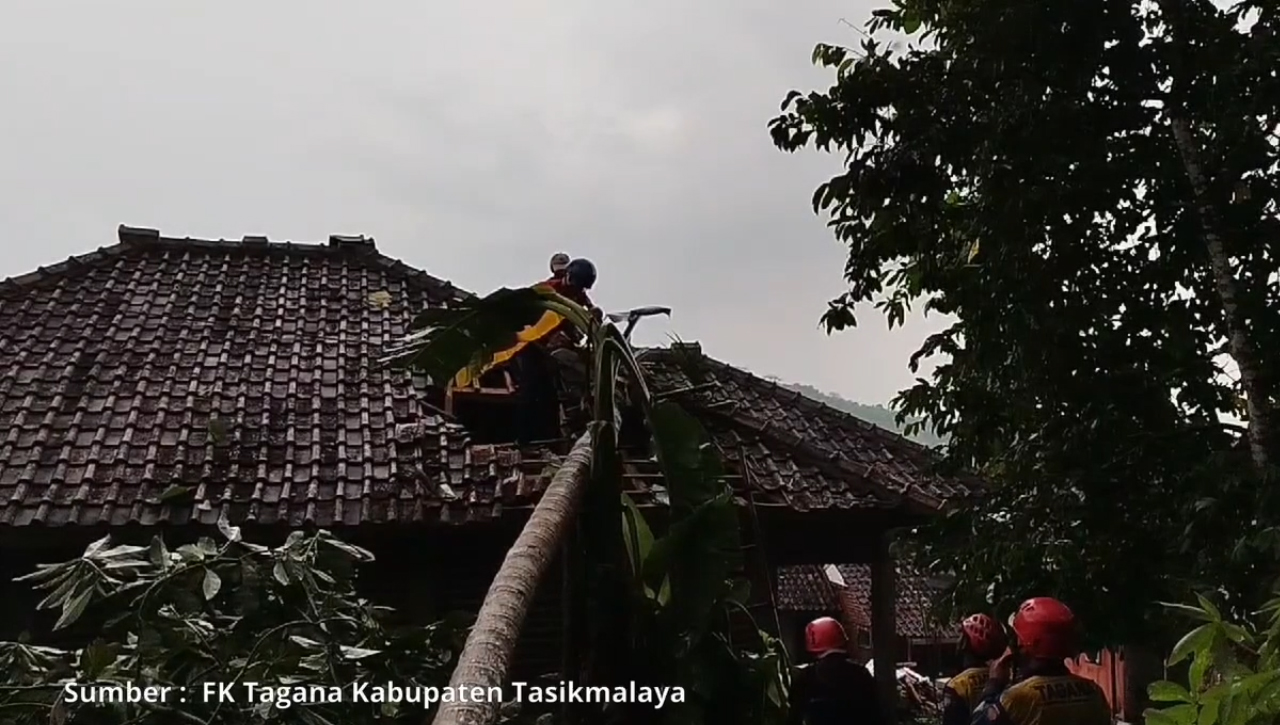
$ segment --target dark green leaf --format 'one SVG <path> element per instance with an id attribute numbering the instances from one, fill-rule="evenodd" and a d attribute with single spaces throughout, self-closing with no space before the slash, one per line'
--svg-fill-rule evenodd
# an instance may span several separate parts
<path id="1" fill-rule="evenodd" d="M 325 537 L 324 542 L 328 545 L 341 551 L 353 560 L 362 562 L 374 560 L 374 555 L 367 550 L 336 538 L 336 537 Z"/>
<path id="2" fill-rule="evenodd" d="M 148 558 L 153 565 L 160 568 L 165 569 L 170 566 L 170 554 L 162 538 L 158 536 L 153 538 L 148 554 Z"/>
<path id="3" fill-rule="evenodd" d="M 117 660 L 120 647 L 119 643 L 108 643 L 101 639 L 97 639 L 81 652 L 80 665 L 84 678 L 89 681 L 96 680 L 112 666 Z"/>
<path id="4" fill-rule="evenodd" d="M 1158 681 L 1148 685 L 1148 695 L 1153 702 L 1191 703 L 1192 699 L 1191 693 L 1185 687 L 1169 681 Z"/>
<path id="5" fill-rule="evenodd" d="M 206 600 L 213 600 L 221 589 L 222 583 L 221 577 L 211 568 L 205 570 L 202 586 L 203 594 Z"/>
<path id="6" fill-rule="evenodd" d="M 1159 710 L 1146 710 L 1144 714 L 1148 722 L 1154 725 L 1195 725 L 1199 713 L 1195 705 L 1187 704 L 1182 704 Z"/>
<path id="7" fill-rule="evenodd" d="M 1209 617 L 1211 621 L 1222 622 L 1222 615 L 1216 606 L 1201 594 L 1197 593 L 1196 596 L 1201 608 Z"/>
<path id="8" fill-rule="evenodd" d="M 1162 601 L 1161 606 L 1165 608 L 1178 613 L 1201 621 L 1208 622 L 1214 621 L 1214 617 L 1207 611 L 1203 608 L 1174 603 L 1163 603 Z"/>
<path id="9" fill-rule="evenodd" d="M 84 588 L 68 600 L 62 607 L 62 613 L 54 626 L 55 630 L 69 626 L 80 618 L 91 601 L 94 594 L 93 586 Z"/>
<path id="10" fill-rule="evenodd" d="M 85 550 L 83 554 L 84 558 L 91 558 L 99 552 L 107 548 L 110 543 L 110 535 L 108 534 L 90 544 Z"/>
<path id="11" fill-rule="evenodd" d="M 1211 623 L 1206 623 L 1198 626 L 1182 637 L 1174 647 L 1167 659 L 1167 665 L 1172 666 L 1193 655 L 1197 657 L 1206 656 L 1212 646 L 1216 632 L 1215 625 Z"/>
<path id="12" fill-rule="evenodd" d="M 38 565 L 36 571 L 13 578 L 15 582 L 29 582 L 38 584 L 43 583 L 69 575 L 73 570 L 75 566 L 75 562 L 66 562 L 52 565 L 44 564 Z"/>
<path id="13" fill-rule="evenodd" d="M 624 523 L 623 529 L 632 570 L 639 579 L 643 568 L 643 564 L 651 549 L 654 541 L 652 533 L 640 510 L 636 506 L 633 500 L 624 493 L 622 496 Z"/>

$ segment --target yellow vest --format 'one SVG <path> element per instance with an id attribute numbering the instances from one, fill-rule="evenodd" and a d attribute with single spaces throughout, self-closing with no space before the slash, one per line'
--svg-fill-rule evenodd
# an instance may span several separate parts
<path id="1" fill-rule="evenodd" d="M 555 331 L 564 320 L 563 316 L 551 311 L 546 311 L 537 323 L 517 333 L 517 343 L 511 347 L 496 354 L 491 362 L 473 375 L 471 370 L 465 368 L 457 373 L 451 385 L 456 389 L 465 388 L 485 373 L 497 366 L 506 363 L 529 344 L 536 342 Z"/>
<path id="2" fill-rule="evenodd" d="M 1000 706 L 1015 725 L 1111 725 L 1112 720 L 1110 707 L 1102 690 L 1095 682 L 1073 675 L 1055 676 L 1032 676 L 1009 687 L 1001 696 Z"/>
<path id="3" fill-rule="evenodd" d="M 985 667 L 972 667 L 961 672 L 949 680 L 946 687 L 951 690 L 964 702 L 971 713 L 975 710 L 979 703 L 980 698 L 989 678 L 989 670 Z"/>

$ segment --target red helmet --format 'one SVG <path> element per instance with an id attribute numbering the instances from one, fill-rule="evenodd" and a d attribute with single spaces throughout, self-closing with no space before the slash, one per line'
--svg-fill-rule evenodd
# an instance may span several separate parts
<path id="1" fill-rule="evenodd" d="M 985 614 L 977 613 L 970 616 L 963 620 L 961 627 L 963 637 L 972 653 L 977 656 L 984 659 L 993 659 L 1001 655 L 1007 646 L 1006 638 L 1002 629 L 993 618 Z"/>
<path id="2" fill-rule="evenodd" d="M 1063 603 L 1053 598 L 1039 597 L 1026 600 L 1011 619 L 1011 625 L 1017 637 L 1019 648 L 1033 659 L 1058 660 L 1073 656 L 1076 652 L 1076 620 L 1072 611 Z"/>
<path id="3" fill-rule="evenodd" d="M 847 646 L 847 637 L 843 626 L 835 619 L 828 617 L 824 617 L 815 620 L 808 624 L 805 631 L 805 638 L 807 651 L 814 656 L 820 656 L 838 651 L 844 651 Z"/>

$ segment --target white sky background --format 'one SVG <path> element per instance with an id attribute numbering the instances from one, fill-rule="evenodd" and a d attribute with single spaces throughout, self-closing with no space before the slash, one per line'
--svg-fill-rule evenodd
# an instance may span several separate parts
<path id="1" fill-rule="evenodd" d="M 773 148 L 765 126 L 788 89 L 828 86 L 832 76 L 808 63 L 815 42 L 854 43 L 858 38 L 840 19 L 862 25 L 874 4 L 865 0 L 708 0 L 494 1 L 480 4 L 409 2 L 114 0 L 49 0 L 0 4 L 0 199 L 5 232 L 0 279 L 114 243 L 117 224 L 157 227 L 166 235 L 225 239 L 263 233 L 275 240 L 322 241 L 332 233 L 373 235 L 381 251 L 479 293 L 538 281 L 553 251 L 591 257 L 601 272 L 594 298 L 609 311 L 657 303 L 675 307 L 673 321 L 642 324 L 636 342 L 665 344 L 667 332 L 702 342 L 707 353 L 763 374 L 811 384 L 863 402 L 883 402 L 912 381 L 906 359 L 927 333 L 943 326 L 937 316 L 891 332 L 871 309 L 859 329 L 829 337 L 816 326 L 828 299 L 842 291 L 843 250 L 808 205 L 814 187 L 838 168 L 838 159 L 812 153 L 790 156 Z"/>

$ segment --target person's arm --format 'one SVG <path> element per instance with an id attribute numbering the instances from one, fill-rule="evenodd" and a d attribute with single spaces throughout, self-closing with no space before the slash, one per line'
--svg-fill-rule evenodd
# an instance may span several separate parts
<path id="1" fill-rule="evenodd" d="M 994 703 L 982 703 L 973 714 L 969 725 L 1015 725 L 1008 713 L 998 702 Z"/>
<path id="2" fill-rule="evenodd" d="M 994 682 L 989 680 L 983 691 L 981 700 L 972 716 L 971 725 L 1016 725 L 1020 722 L 1025 722 L 1028 716 L 1026 699 L 1012 698 L 1005 686 L 1006 681 L 998 679 Z M 1011 708 L 1016 713 L 1010 713 Z"/>
<path id="3" fill-rule="evenodd" d="M 1012 650 L 1007 648 L 1000 658 L 990 664 L 989 671 L 989 677 L 979 697 L 979 702 L 972 717 L 975 724 L 982 722 L 988 722 L 1004 711 L 1002 696 L 1012 680 L 1012 672 L 1015 656 Z M 989 712 L 993 706 L 996 709 Z"/>
<path id="4" fill-rule="evenodd" d="M 959 696 L 952 688 L 946 687 L 943 691 L 943 702 L 942 725 L 969 725 L 973 715 L 964 699 Z"/>
<path id="5" fill-rule="evenodd" d="M 984 704 L 993 703 L 999 703 L 1001 695 L 1007 687 L 1007 681 L 1001 678 L 991 677 L 987 681 L 985 686 L 979 697 L 979 701 Z"/>
<path id="6" fill-rule="evenodd" d="M 878 685 L 871 673 L 867 671 L 865 667 L 858 665 L 858 666 L 866 676 L 865 681 L 866 682 L 868 709 L 867 721 L 879 725 L 885 722 L 884 714 L 885 715 Z"/>
<path id="7" fill-rule="evenodd" d="M 791 685 L 789 691 L 787 725 L 804 725 L 805 706 L 810 695 L 808 684 L 808 670 L 803 666 L 793 671 Z"/>

